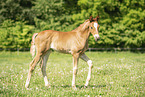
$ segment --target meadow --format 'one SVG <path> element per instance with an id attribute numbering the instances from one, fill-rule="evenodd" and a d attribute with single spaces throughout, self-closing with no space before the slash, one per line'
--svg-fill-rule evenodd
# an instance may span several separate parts
<path id="1" fill-rule="evenodd" d="M 72 55 L 62 54 L 55 52 L 51 53 L 50 57 L 47 63 L 47 67 L 46 70 L 50 84 L 51 84 L 51 88 L 45 87 L 44 81 L 43 78 L 39 64 L 33 73 L 32 78 L 30 84 L 29 90 L 25 89 L 25 82 L 27 77 L 29 66 L 30 61 L 31 62 L 32 58 L 29 52 L 7 52 L 3 51 L 1 52 L 0 53 L 0 97 L 26 97 L 24 96 L 33 97 L 45 97 L 43 96 L 50 97 L 105 97 L 116 97 L 116 96 L 120 97 L 124 96 L 129 97 L 145 97 L 145 53 L 120 52 L 115 53 L 113 52 L 86 52 L 86 54 L 93 62 L 92 78 L 88 87 L 87 88 L 83 88 L 84 85 L 87 77 L 88 70 L 88 66 L 85 62 L 80 59 L 79 61 L 77 77 L 76 78 L 76 82 L 77 90 L 73 90 L 71 86 L 72 78 L 72 71 L 73 67 L 72 60 Z"/>

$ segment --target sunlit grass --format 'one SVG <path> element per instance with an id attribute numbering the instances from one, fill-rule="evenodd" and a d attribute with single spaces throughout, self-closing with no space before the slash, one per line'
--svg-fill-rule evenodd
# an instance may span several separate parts
<path id="1" fill-rule="evenodd" d="M 71 87 L 72 77 L 72 56 L 70 55 L 62 54 L 55 52 L 51 54 L 49 60 L 47 64 L 47 73 L 49 81 L 51 85 L 51 88 L 46 87 L 44 86 L 44 82 L 40 68 L 38 65 L 33 73 L 32 79 L 30 83 L 30 89 L 26 90 L 24 86 L 26 80 L 29 67 L 29 63 L 30 63 L 32 59 L 30 54 L 28 53 L 30 52 L 0 52 L 0 96 L 14 96 L 12 97 L 19 96 L 36 96 L 40 97 L 47 96 L 58 97 L 56 96 L 65 97 L 63 96 L 69 97 L 73 96 L 78 97 L 80 96 L 85 97 L 89 97 L 87 96 L 94 97 L 98 97 L 103 96 L 112 97 L 120 96 L 118 97 L 125 96 L 137 96 L 141 97 L 145 96 L 145 54 L 138 53 L 122 52 L 115 53 L 107 52 L 87 52 L 86 55 L 91 59 L 92 59 L 94 65 L 92 73 L 92 78 L 90 82 L 90 84 L 87 88 L 83 88 L 83 86 L 87 77 L 88 69 L 88 65 L 84 62 L 81 60 L 79 61 L 77 78 L 76 79 L 77 90 L 73 90 Z"/>

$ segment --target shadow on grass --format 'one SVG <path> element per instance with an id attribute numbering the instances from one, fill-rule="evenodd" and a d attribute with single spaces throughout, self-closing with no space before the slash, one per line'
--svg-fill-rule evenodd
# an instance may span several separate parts
<path id="1" fill-rule="evenodd" d="M 87 86 L 81 85 L 83 86 L 76 86 L 80 89 L 85 88 L 97 88 L 106 87 L 106 85 L 90 85 L 86 87 Z"/>
<path id="2" fill-rule="evenodd" d="M 79 89 L 86 88 L 99 88 L 106 87 L 106 85 L 90 85 L 86 87 L 83 85 L 80 86 L 78 85 L 75 86 Z M 50 87 L 57 88 L 61 88 L 59 87 L 64 88 L 71 88 L 73 86 L 69 85 L 57 86 L 54 85 Z"/>

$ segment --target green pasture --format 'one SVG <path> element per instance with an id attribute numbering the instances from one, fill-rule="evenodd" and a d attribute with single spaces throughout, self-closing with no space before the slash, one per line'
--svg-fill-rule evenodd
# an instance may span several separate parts
<path id="1" fill-rule="evenodd" d="M 62 54 L 55 52 L 51 53 L 49 60 L 47 64 L 47 73 L 49 81 L 51 85 L 51 88 L 45 87 L 43 77 L 41 71 L 40 66 L 37 66 L 33 74 L 30 84 L 30 88 L 29 90 L 25 89 L 25 82 L 26 80 L 29 67 L 29 63 L 30 63 L 32 59 L 30 53 L 28 52 L 0 52 L 0 97 L 26 97 L 24 96 L 33 97 L 45 97 L 43 96 L 50 97 L 105 97 L 124 97 L 122 96 L 129 97 L 145 97 L 145 53 L 118 52 L 117 53 L 111 52 L 86 52 L 86 55 L 91 59 L 92 59 L 94 66 L 92 72 L 92 78 L 88 87 L 87 88 L 83 88 L 83 86 L 87 77 L 88 69 L 88 65 L 84 62 L 81 60 L 79 61 L 77 78 L 76 79 L 77 90 L 73 90 L 71 87 L 72 77 L 72 71 L 73 67 L 72 60 L 72 55 Z"/>

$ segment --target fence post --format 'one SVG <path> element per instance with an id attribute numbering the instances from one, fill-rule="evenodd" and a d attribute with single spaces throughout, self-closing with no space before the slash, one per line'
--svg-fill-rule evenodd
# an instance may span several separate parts
<path id="1" fill-rule="evenodd" d="M 17 55 L 19 55 L 19 48 L 17 48 Z"/>
<path id="2" fill-rule="evenodd" d="M 117 48 L 113 48 L 115 49 L 115 54 L 117 50 Z"/>

